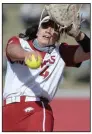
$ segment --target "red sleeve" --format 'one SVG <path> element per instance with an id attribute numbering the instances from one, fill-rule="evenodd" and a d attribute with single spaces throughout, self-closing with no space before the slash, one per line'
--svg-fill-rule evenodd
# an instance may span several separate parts
<path id="1" fill-rule="evenodd" d="M 6 48 L 6 55 L 8 59 L 9 60 L 10 60 L 9 56 L 7 54 L 7 47 L 9 44 L 16 45 L 20 45 L 19 38 L 15 36 L 14 36 L 10 38 L 7 43 Z"/>
<path id="2" fill-rule="evenodd" d="M 66 66 L 75 67 L 79 67 L 81 63 L 76 64 L 75 62 L 74 64 L 74 55 L 76 51 L 76 49 L 80 46 L 78 45 L 69 45 L 65 43 L 62 43 L 59 48 L 59 51 L 62 58 L 65 62 L 66 64 Z"/>
<path id="3" fill-rule="evenodd" d="M 19 39 L 18 37 L 14 36 L 12 37 L 8 40 L 7 45 L 11 44 L 15 45 L 15 44 L 19 45 L 20 44 Z M 7 46 L 6 45 L 6 47 L 7 47 Z"/>

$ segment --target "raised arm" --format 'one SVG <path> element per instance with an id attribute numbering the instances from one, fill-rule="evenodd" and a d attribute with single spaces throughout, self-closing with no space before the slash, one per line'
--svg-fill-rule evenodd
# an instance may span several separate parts
<path id="1" fill-rule="evenodd" d="M 88 36 L 87 38 L 87 35 L 81 32 L 79 35 L 79 37 L 77 37 L 77 42 L 79 43 L 79 47 L 77 48 L 75 53 L 74 56 L 74 62 L 77 63 L 90 59 L 90 40 Z"/>
<path id="2" fill-rule="evenodd" d="M 90 57 L 90 39 L 83 33 L 81 33 L 79 37 L 78 36 L 76 40 L 78 40 L 77 43 L 78 41 L 79 45 L 69 45 L 65 43 L 62 43 L 59 48 L 59 52 L 64 61 L 65 61 L 66 65 L 66 66 L 73 67 L 79 67 L 81 62 L 82 62 L 89 59 Z"/>

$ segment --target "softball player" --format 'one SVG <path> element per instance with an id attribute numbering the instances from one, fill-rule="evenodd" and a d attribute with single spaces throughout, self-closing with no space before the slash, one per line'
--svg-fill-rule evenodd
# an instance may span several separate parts
<path id="1" fill-rule="evenodd" d="M 38 26 L 34 26 L 30 28 L 27 29 L 24 35 L 20 34 L 19 36 L 15 36 L 9 39 L 6 49 L 7 61 L 7 69 L 5 81 L 5 85 L 3 95 L 4 104 L 3 105 L 3 132 L 10 132 L 8 131 L 16 132 L 23 131 L 21 132 L 44 131 L 53 131 L 54 121 L 53 113 L 51 108 L 49 104 L 55 95 L 55 94 L 57 90 L 61 79 L 62 81 L 63 71 L 65 66 L 74 67 L 79 67 L 82 61 L 88 60 L 90 57 L 90 39 L 83 33 L 81 31 L 77 38 L 77 43 L 78 41 L 79 45 L 74 45 L 74 46 L 63 43 L 59 45 L 57 45 L 57 41 L 59 40 L 59 27 L 48 15 L 41 20 L 41 21 L 38 28 Z M 38 55 L 41 55 L 43 60 L 41 65 L 40 68 L 34 69 L 28 68 L 25 64 L 25 59 L 29 57 L 31 61 L 31 55 L 34 54 L 37 61 L 37 59 Z"/>

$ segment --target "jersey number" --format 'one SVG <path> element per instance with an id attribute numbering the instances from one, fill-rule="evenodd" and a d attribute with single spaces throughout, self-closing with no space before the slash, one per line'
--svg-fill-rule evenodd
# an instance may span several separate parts
<path id="1" fill-rule="evenodd" d="M 49 72 L 47 71 L 48 67 L 47 67 L 39 74 L 45 78 L 49 75 Z"/>

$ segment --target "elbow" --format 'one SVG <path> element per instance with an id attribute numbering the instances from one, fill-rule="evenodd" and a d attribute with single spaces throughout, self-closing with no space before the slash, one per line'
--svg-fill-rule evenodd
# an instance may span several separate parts
<path id="1" fill-rule="evenodd" d="M 9 45 L 10 46 L 7 46 L 6 50 L 6 54 L 8 58 L 12 61 L 13 61 L 17 60 L 14 58 L 14 51 L 15 51 L 13 47 Z"/>
<path id="2" fill-rule="evenodd" d="M 76 54 L 74 57 L 74 61 L 75 63 L 79 63 L 90 59 L 90 52 L 86 53 L 84 52 L 80 54 Z"/>
<path id="3" fill-rule="evenodd" d="M 10 49 L 7 47 L 6 50 L 6 54 L 9 58 L 11 54 L 11 53 Z"/>
<path id="4" fill-rule="evenodd" d="M 12 56 L 12 54 L 10 50 L 6 49 L 6 55 L 11 61 L 15 61 L 15 60 Z"/>

